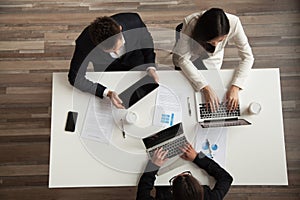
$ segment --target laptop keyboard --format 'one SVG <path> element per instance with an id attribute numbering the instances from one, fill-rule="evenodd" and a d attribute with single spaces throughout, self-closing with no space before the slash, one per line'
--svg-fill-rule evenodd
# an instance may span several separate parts
<path id="1" fill-rule="evenodd" d="M 207 110 L 205 103 L 201 103 L 200 105 L 199 103 L 200 117 L 202 119 L 207 119 L 220 118 L 233 117 L 240 116 L 240 108 L 238 104 L 238 106 L 234 111 L 233 109 L 230 113 L 229 110 L 227 108 L 227 104 L 225 103 L 220 103 L 218 109 L 214 112 L 213 113 L 209 107 Z"/>
<path id="2" fill-rule="evenodd" d="M 185 136 L 183 136 L 176 139 L 158 147 L 149 151 L 150 157 L 152 157 L 154 153 L 157 148 L 161 148 L 162 147 L 164 151 L 168 150 L 168 153 L 166 157 L 169 158 L 173 157 L 177 155 L 182 154 L 182 150 L 181 152 L 180 147 L 182 147 L 186 144 L 188 143 Z"/>

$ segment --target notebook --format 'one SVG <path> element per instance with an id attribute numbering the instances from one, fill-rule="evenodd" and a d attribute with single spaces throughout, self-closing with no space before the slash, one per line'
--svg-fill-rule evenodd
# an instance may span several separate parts
<path id="1" fill-rule="evenodd" d="M 143 137 L 143 142 L 146 148 L 146 152 L 148 153 L 149 158 L 152 158 L 153 154 L 154 154 L 155 150 L 162 147 L 164 151 L 168 150 L 167 158 L 172 158 L 174 157 L 182 154 L 182 150 L 181 152 L 180 148 L 181 147 L 188 143 L 183 131 L 182 123 L 179 123 L 172 126 L 158 132 L 148 137 L 144 138 Z"/>
<path id="2" fill-rule="evenodd" d="M 160 85 L 156 83 L 153 78 L 147 75 L 137 81 L 129 87 L 119 94 L 119 96 L 123 102 L 123 104 L 126 109 L 130 107 L 139 101 L 155 89 Z"/>
<path id="3" fill-rule="evenodd" d="M 213 112 L 209 109 L 211 108 L 206 108 L 206 104 L 202 101 L 201 94 L 200 92 L 195 92 L 195 97 L 196 109 L 197 119 L 201 126 L 201 127 L 206 128 L 221 127 L 236 126 L 247 125 L 251 125 L 251 123 L 244 119 L 240 118 L 241 115 L 240 110 L 240 105 L 238 105 L 237 109 L 229 112 L 229 111 L 226 104 L 227 103 L 221 102 L 217 111 Z"/>

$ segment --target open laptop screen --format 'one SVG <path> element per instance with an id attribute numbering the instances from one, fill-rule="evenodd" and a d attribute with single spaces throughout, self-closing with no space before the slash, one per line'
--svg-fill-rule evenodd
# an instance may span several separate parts
<path id="1" fill-rule="evenodd" d="M 153 78 L 147 75 L 145 76 L 136 82 L 128 88 L 123 91 L 123 92 L 119 94 L 119 96 L 123 102 L 124 107 L 127 108 L 131 107 L 133 105 L 143 98 L 159 86 L 153 79 Z"/>
<path id="2" fill-rule="evenodd" d="M 163 142 L 167 140 L 175 137 L 183 133 L 182 123 L 178 123 L 178 124 L 172 126 L 167 128 L 167 129 L 162 130 L 155 134 L 143 139 L 143 141 L 147 149 L 152 147 Z"/>

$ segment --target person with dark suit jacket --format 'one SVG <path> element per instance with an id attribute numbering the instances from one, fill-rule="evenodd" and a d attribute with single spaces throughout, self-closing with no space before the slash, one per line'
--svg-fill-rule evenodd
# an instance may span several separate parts
<path id="1" fill-rule="evenodd" d="M 109 17 L 99 17 L 86 27 L 76 40 L 76 46 L 70 65 L 70 69 L 68 74 L 68 78 L 71 85 L 82 91 L 91 93 L 100 98 L 108 97 L 117 108 L 123 108 L 122 101 L 118 96 L 118 94 L 100 83 L 93 82 L 86 78 L 86 73 L 89 63 L 93 64 L 94 72 L 115 71 L 146 70 L 148 75 L 152 76 L 155 81 L 158 82 L 158 77 L 156 71 L 154 47 L 152 37 L 141 18 L 137 13 L 120 13 Z"/>
<path id="2" fill-rule="evenodd" d="M 150 193 L 153 188 L 156 177 L 155 177 L 160 167 L 164 164 L 166 160 L 166 156 L 168 152 L 160 148 L 156 150 L 152 158 L 148 163 L 143 174 L 140 179 L 138 186 L 136 200 L 206 200 L 222 200 L 228 192 L 231 185 L 233 179 L 229 173 L 221 167 L 214 161 L 206 156 L 201 152 L 197 153 L 191 145 L 187 144 L 183 149 L 182 147 L 183 154 L 181 157 L 184 159 L 192 162 L 200 168 L 204 169 L 208 174 L 215 178 L 216 183 L 212 189 L 206 185 L 201 185 L 197 179 L 188 171 L 182 173 L 170 179 L 171 187 L 161 187 L 163 186 L 156 187 L 156 195 L 154 198 Z"/>

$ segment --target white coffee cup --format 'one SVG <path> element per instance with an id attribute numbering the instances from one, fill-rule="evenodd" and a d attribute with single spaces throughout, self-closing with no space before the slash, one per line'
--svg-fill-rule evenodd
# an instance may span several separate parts
<path id="1" fill-rule="evenodd" d="M 133 124 L 137 122 L 138 118 L 138 117 L 137 113 L 132 111 L 128 111 L 125 117 L 127 123 L 129 124 Z"/>
<path id="2" fill-rule="evenodd" d="M 261 109 L 261 105 L 260 104 L 256 102 L 251 102 L 253 103 L 250 103 L 248 110 L 250 114 L 256 114 L 256 115 L 260 113 Z"/>

